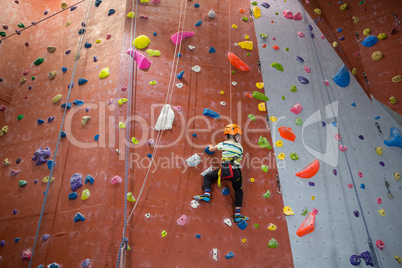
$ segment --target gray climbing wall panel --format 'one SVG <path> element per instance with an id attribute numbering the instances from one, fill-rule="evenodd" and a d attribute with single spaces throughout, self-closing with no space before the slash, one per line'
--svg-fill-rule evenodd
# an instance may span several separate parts
<path id="1" fill-rule="evenodd" d="M 266 94 L 270 99 L 267 103 L 269 117 L 275 116 L 278 120 L 270 123 L 273 141 L 283 140 L 283 147 L 274 147 L 275 154 L 283 153 L 287 156 L 284 161 L 278 159 L 278 169 L 282 187 L 282 193 L 285 206 L 289 206 L 296 214 L 287 218 L 292 251 L 295 267 L 351 267 L 349 256 L 369 250 L 367 236 L 361 214 L 365 215 L 369 233 L 374 243 L 380 238 L 385 244 L 385 249 L 377 251 L 383 267 L 398 267 L 394 255 L 402 256 L 401 209 L 399 205 L 402 201 L 402 182 L 394 179 L 394 172 L 402 172 L 402 149 L 395 147 L 387 147 L 382 140 L 389 138 L 390 127 L 402 128 L 381 106 L 376 100 L 371 101 L 364 92 L 351 74 L 351 84 L 344 89 L 338 86 L 331 80 L 343 64 L 327 40 L 320 38 L 322 34 L 311 18 L 307 17 L 308 24 L 312 25 L 315 38 L 311 40 L 305 21 L 288 20 L 281 14 L 285 9 L 306 16 L 299 2 L 295 1 L 269 1 L 270 8 L 266 9 L 259 4 L 262 16 L 254 21 L 257 35 L 260 58 Z M 313 208 L 318 209 L 314 232 L 303 237 L 298 237 L 295 233 L 306 217 L 299 215 L 305 206 L 311 212 Z M 321 161 L 318 174 L 309 179 L 297 178 L 294 174 L 317 158 Z M 277 130 L 280 126 L 291 127 L 296 135 L 295 142 L 282 139 Z M 347 186 L 352 183 L 353 176 L 363 211 L 356 218 L 353 211 L 360 210 L 354 189 Z M 335 138 L 337 131 L 343 136 L 342 141 L 347 148 L 346 155 L 337 148 L 339 143 Z M 297 116 L 289 110 L 298 101 L 304 110 Z M 389 182 L 394 199 L 388 199 L 384 179 Z M 301 74 L 311 82 L 303 86 L 296 78 Z M 282 64 L 285 72 L 278 71 L 270 65 L 274 62 Z M 289 156 L 290 152 L 296 152 L 301 158 L 295 162 Z M 305 123 L 301 126 L 295 125 L 295 117 L 301 117 Z M 379 157 L 374 150 L 378 146 L 383 147 L 383 155 Z M 297 85 L 297 92 L 293 93 L 289 90 L 292 85 Z M 307 73 L 304 69 L 305 64 L 311 67 L 311 73 Z M 304 59 L 303 65 L 294 59 L 299 56 Z M 379 124 L 383 134 L 379 135 L 375 122 Z M 259 33 L 269 34 L 267 39 L 260 38 Z M 378 212 L 379 208 L 385 210 L 384 218 Z M 303 32 L 306 37 L 298 37 L 297 31 Z M 332 115 L 335 114 L 338 129 L 332 124 L 335 120 Z M 323 84 L 324 79 L 329 80 L 329 87 Z M 278 52 L 271 47 L 275 45 L 280 46 Z M 382 204 L 377 204 L 377 197 L 382 198 Z M 363 177 L 358 176 L 359 171 L 363 173 Z M 316 186 L 309 186 L 310 180 Z M 361 184 L 365 184 L 365 189 L 361 189 Z M 384 168 L 379 161 L 385 162 Z M 322 120 L 327 124 L 322 127 Z M 319 60 L 315 56 L 316 49 Z M 359 134 L 365 138 L 360 140 Z M 335 168 L 337 175 L 332 172 Z M 374 120 L 377 115 L 380 119 Z M 352 106 L 353 101 L 357 107 Z"/>

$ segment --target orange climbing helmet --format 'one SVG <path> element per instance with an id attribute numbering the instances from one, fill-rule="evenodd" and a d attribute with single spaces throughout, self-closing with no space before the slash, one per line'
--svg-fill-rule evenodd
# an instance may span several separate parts
<path id="1" fill-rule="evenodd" d="M 242 132 L 241 129 L 238 125 L 234 124 L 230 124 L 225 127 L 224 135 L 228 135 L 227 134 L 231 135 L 235 136 L 233 135 L 240 134 L 241 136 Z"/>

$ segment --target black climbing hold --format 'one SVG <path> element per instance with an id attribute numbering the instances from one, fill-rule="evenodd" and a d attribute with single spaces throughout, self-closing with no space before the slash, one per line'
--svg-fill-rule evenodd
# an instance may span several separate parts
<path id="1" fill-rule="evenodd" d="M 93 45 L 91 43 L 87 42 L 86 42 L 84 46 L 86 47 L 84 48 L 89 48 Z"/>
<path id="2" fill-rule="evenodd" d="M 86 30 L 82 28 L 82 29 L 79 30 L 78 34 L 80 34 L 80 35 L 84 33 L 85 33 Z"/>
<path id="3" fill-rule="evenodd" d="M 99 5 L 103 2 L 100 0 L 96 0 L 95 3 L 95 7 L 99 7 Z"/>
<path id="4" fill-rule="evenodd" d="M 108 17 L 109 16 L 115 13 L 115 10 L 114 9 L 110 9 L 108 13 Z"/>
<path id="5" fill-rule="evenodd" d="M 77 6 L 74 6 L 70 8 L 70 10 L 71 12 L 77 9 Z"/>
<path id="6" fill-rule="evenodd" d="M 18 164 L 21 162 L 21 158 L 18 158 L 16 161 L 17 165 Z"/>

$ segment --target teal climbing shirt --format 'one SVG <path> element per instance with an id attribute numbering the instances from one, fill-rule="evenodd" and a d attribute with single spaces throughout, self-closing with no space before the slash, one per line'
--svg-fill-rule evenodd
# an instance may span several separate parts
<path id="1" fill-rule="evenodd" d="M 222 161 L 229 160 L 230 160 L 237 157 L 237 159 L 233 161 L 235 165 L 231 168 L 241 168 L 241 164 L 240 163 L 242 159 L 243 153 L 243 147 L 238 143 L 234 141 L 225 141 L 218 144 L 217 147 L 218 150 L 222 151 Z"/>

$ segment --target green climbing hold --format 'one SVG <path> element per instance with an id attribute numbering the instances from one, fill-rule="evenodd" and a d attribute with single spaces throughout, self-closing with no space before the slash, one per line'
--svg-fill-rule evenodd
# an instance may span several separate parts
<path id="1" fill-rule="evenodd" d="M 276 12 L 275 15 L 278 15 L 280 13 Z"/>
<path id="2" fill-rule="evenodd" d="M 269 241 L 268 246 L 270 248 L 277 248 L 279 246 L 277 241 L 273 238 Z"/>
<path id="3" fill-rule="evenodd" d="M 303 120 L 299 117 L 297 117 L 296 120 L 296 125 L 300 125 L 299 126 L 303 124 Z"/>
<path id="4" fill-rule="evenodd" d="M 19 23 L 17 26 L 20 28 L 25 28 L 24 24 L 23 23 Z"/>
<path id="5" fill-rule="evenodd" d="M 17 120 L 22 120 L 24 116 L 25 115 L 20 114 L 19 116 L 18 114 Z"/>
<path id="6" fill-rule="evenodd" d="M 301 214 L 302 216 L 306 216 L 308 214 L 308 210 L 305 206 L 305 208 L 303 208 Z"/>
<path id="7" fill-rule="evenodd" d="M 282 100 L 285 100 L 285 96 L 282 96 Z"/>
<path id="8" fill-rule="evenodd" d="M 291 152 L 290 155 L 289 155 L 292 160 L 298 160 L 299 158 L 298 154 L 294 152 Z"/>
<path id="9" fill-rule="evenodd" d="M 261 93 L 257 91 L 253 91 L 252 97 L 253 97 L 260 100 L 265 101 L 269 101 L 268 97 L 262 93 Z"/>
<path id="10" fill-rule="evenodd" d="M 278 71 L 282 71 L 283 73 L 284 70 L 282 65 L 278 63 L 273 62 L 271 65 L 271 67 L 275 67 Z"/>
<path id="11" fill-rule="evenodd" d="M 22 187 L 26 186 L 27 184 L 28 183 L 24 180 L 20 180 L 19 182 L 19 186 Z"/>
<path id="12" fill-rule="evenodd" d="M 264 165 L 262 165 L 261 168 L 264 172 L 268 172 L 268 168 L 269 170 L 268 166 Z"/>
<path id="13" fill-rule="evenodd" d="M 233 75 L 235 72 L 234 70 L 231 71 Z"/>
<path id="14" fill-rule="evenodd" d="M 250 56 L 250 53 L 248 53 L 245 55 Z"/>
<path id="15" fill-rule="evenodd" d="M 254 223 L 255 228 L 259 228 L 260 226 L 260 225 L 256 223 L 255 225 Z"/>
<path id="16" fill-rule="evenodd" d="M 255 6 L 259 3 L 255 1 L 254 1 L 250 3 Z"/>
<path id="17" fill-rule="evenodd" d="M 270 190 L 266 190 L 268 191 L 262 196 L 265 198 L 270 198 L 271 195 Z"/>
<path id="18" fill-rule="evenodd" d="M 6 36 L 6 32 L 2 31 L 0 31 L 0 36 L 5 37 Z"/>
<path id="19" fill-rule="evenodd" d="M 284 50 L 289 51 L 289 48 L 287 48 Z"/>
<path id="20" fill-rule="evenodd" d="M 359 2 L 359 4 L 364 4 L 365 2 L 366 1 L 363 1 Z"/>
<path id="21" fill-rule="evenodd" d="M 248 117 L 250 120 L 255 121 L 256 121 L 256 119 L 254 115 L 253 114 L 249 114 Z"/>
<path id="22" fill-rule="evenodd" d="M 246 17 L 242 17 L 242 20 L 246 22 L 248 21 L 248 18 Z"/>
<path id="23" fill-rule="evenodd" d="M 37 66 L 43 63 L 44 60 L 45 59 L 40 57 L 34 61 L 32 62 Z"/>
<path id="24" fill-rule="evenodd" d="M 33 76 L 31 78 L 32 82 L 33 81 L 37 78 Z"/>
<path id="25" fill-rule="evenodd" d="M 272 148 L 272 147 L 269 142 L 265 137 L 260 136 L 258 143 L 261 148 L 273 149 Z"/>
<path id="26" fill-rule="evenodd" d="M 297 87 L 294 85 L 290 87 L 290 91 L 293 92 L 297 92 Z"/>
<path id="27" fill-rule="evenodd" d="M 264 39 L 265 39 L 269 36 L 268 35 L 264 33 L 260 33 L 260 37 Z"/>

